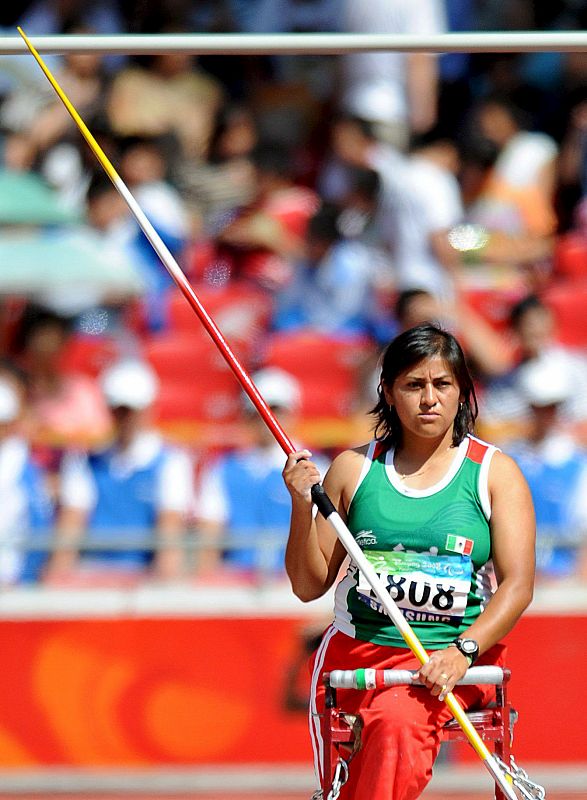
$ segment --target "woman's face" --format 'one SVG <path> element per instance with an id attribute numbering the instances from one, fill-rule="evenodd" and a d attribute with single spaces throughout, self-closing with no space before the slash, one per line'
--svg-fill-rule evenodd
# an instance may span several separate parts
<path id="1" fill-rule="evenodd" d="M 385 397 L 388 403 L 394 406 L 405 433 L 411 433 L 417 436 L 428 438 L 438 438 L 444 436 L 447 431 L 452 428 L 461 398 L 460 388 L 450 367 L 441 356 L 434 356 L 423 360 L 398 376 L 391 387 L 384 384 Z"/>

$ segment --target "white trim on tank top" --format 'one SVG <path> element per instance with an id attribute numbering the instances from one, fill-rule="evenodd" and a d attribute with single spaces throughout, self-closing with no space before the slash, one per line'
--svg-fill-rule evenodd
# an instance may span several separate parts
<path id="1" fill-rule="evenodd" d="M 478 491 L 483 511 L 488 521 L 491 516 L 491 506 L 488 487 L 488 477 L 490 464 L 494 453 L 500 449 L 468 433 L 459 445 L 458 450 L 449 469 L 443 478 L 433 486 L 420 490 L 409 487 L 403 485 L 393 465 L 394 450 L 389 450 L 385 456 L 385 470 L 391 484 L 402 494 L 409 497 L 425 497 L 433 495 L 448 485 L 460 468 L 466 457 L 470 438 L 488 447 L 481 464 L 478 480 Z M 369 443 L 360 474 L 349 504 L 350 507 L 360 486 L 366 477 L 371 467 L 375 450 L 378 443 L 375 439 Z"/>
<path id="2" fill-rule="evenodd" d="M 431 486 L 424 489 L 418 489 L 407 486 L 403 484 L 399 475 L 395 469 L 393 462 L 395 449 L 388 450 L 385 456 L 385 473 L 392 486 L 401 494 L 407 497 L 428 497 L 437 493 L 446 487 L 450 483 L 457 473 L 465 460 L 469 444 L 469 438 L 467 435 L 463 440 L 458 447 L 450 466 L 444 476 L 437 482 Z"/>
<path id="3" fill-rule="evenodd" d="M 376 446 L 378 444 L 377 440 L 372 440 L 368 446 L 367 452 L 364 457 L 362 468 L 356 485 L 349 503 L 349 508 L 353 501 L 357 492 L 357 491 L 369 472 L 373 459 Z"/>
<path id="4" fill-rule="evenodd" d="M 490 520 L 492 511 L 488 485 L 489 475 L 489 470 L 492 458 L 495 452 L 499 451 L 499 448 L 471 435 L 471 438 L 476 440 L 487 446 L 487 450 L 484 455 L 480 468 L 478 479 L 478 490 L 482 508 L 487 520 Z"/>

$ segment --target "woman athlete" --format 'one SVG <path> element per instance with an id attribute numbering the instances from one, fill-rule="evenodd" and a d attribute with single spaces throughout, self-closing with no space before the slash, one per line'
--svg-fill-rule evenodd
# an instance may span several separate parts
<path id="1" fill-rule="evenodd" d="M 282 474 L 292 499 L 291 525 L 285 564 L 295 594 L 305 602 L 321 597 L 336 581 L 334 618 L 312 659 L 310 726 L 317 773 L 320 778 L 322 757 L 318 715 L 323 711 L 322 673 L 333 669 L 384 668 L 414 669 L 423 686 L 392 687 L 373 691 L 339 690 L 340 704 L 349 713 L 359 715 L 362 723 L 361 746 L 351 765 L 349 779 L 341 791 L 340 800 L 412 800 L 420 796 L 430 778 L 441 740 L 441 727 L 452 717 L 443 697 L 453 690 L 465 709 L 486 705 L 492 698 L 491 686 L 455 686 L 472 663 L 504 665 L 505 648 L 501 642 L 531 601 L 534 581 L 535 524 L 531 496 L 523 476 L 511 458 L 472 435 L 478 410 L 473 385 L 460 344 L 449 332 L 425 323 L 395 337 L 384 353 L 375 415 L 375 437 L 369 444 L 342 452 L 333 462 L 324 479 L 325 490 L 430 656 L 421 666 L 385 613 L 325 519 L 313 514 L 310 489 L 321 477 L 307 450 L 290 454 Z"/>

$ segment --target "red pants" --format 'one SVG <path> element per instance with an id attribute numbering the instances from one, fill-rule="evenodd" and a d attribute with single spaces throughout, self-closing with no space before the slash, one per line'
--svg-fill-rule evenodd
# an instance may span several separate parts
<path id="1" fill-rule="evenodd" d="M 447 706 L 422 686 L 398 686 L 375 691 L 336 690 L 339 707 L 349 714 L 360 714 L 363 721 L 362 746 L 351 762 L 348 781 L 341 791 L 340 800 L 414 800 L 419 797 L 432 777 L 432 769 L 440 747 L 442 726 L 453 716 Z M 324 709 L 324 689 L 321 678 L 324 671 L 369 667 L 381 669 L 417 669 L 420 663 L 409 650 L 377 645 L 353 639 L 331 627 L 325 633 L 321 643 L 311 660 L 312 677 L 310 705 L 310 730 L 318 779 L 322 775 L 323 761 L 322 740 L 318 715 Z M 465 709 L 485 706 L 495 698 L 495 686 L 457 686 L 453 692 Z M 505 645 L 496 645 L 482 656 L 477 663 L 503 666 L 505 661 Z"/>

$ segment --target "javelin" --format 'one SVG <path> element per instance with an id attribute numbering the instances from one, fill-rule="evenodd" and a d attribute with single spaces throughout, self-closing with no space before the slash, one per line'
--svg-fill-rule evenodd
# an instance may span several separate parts
<path id="1" fill-rule="evenodd" d="M 22 29 L 18 26 L 17 30 L 61 100 L 111 181 L 124 200 L 163 264 L 190 304 L 237 378 L 242 387 L 287 456 L 295 453 L 295 448 L 255 385 L 232 351 L 219 329 L 202 304 L 173 256 L 158 234 L 86 125 Z M 325 519 L 331 524 L 348 554 L 363 574 L 410 649 L 422 664 L 427 663 L 429 657 L 420 641 L 406 620 L 373 567 L 366 558 L 321 485 L 317 483 L 312 489 L 312 499 Z M 444 697 L 446 704 L 466 735 L 468 740 L 506 796 L 511 800 L 517 800 L 517 796 L 511 784 L 511 779 L 500 766 L 468 718 L 457 698 L 451 692 Z"/>

